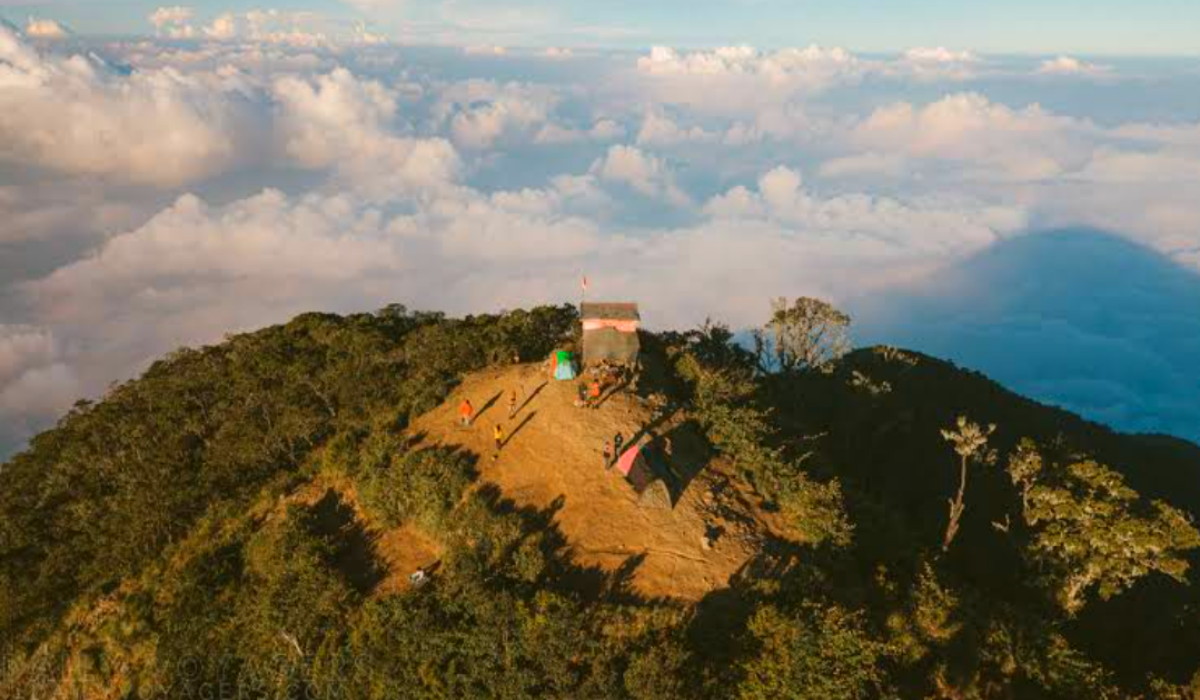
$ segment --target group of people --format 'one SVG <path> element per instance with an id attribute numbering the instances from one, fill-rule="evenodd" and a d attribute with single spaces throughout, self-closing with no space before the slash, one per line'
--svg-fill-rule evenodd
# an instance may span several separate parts
<path id="1" fill-rule="evenodd" d="M 624 436 L 618 431 L 611 440 L 606 440 L 603 447 L 603 455 L 604 467 L 607 471 L 618 461 L 622 453 L 622 449 L 624 442 Z"/>
<path id="2" fill-rule="evenodd" d="M 622 365 L 605 363 L 589 368 L 587 372 L 588 377 L 577 385 L 577 395 L 576 406 L 584 408 L 599 408 L 603 397 L 610 387 L 619 386 L 628 381 L 630 369 Z"/>
<path id="3" fill-rule="evenodd" d="M 599 380 L 593 379 L 590 381 L 580 382 L 577 386 L 577 398 L 575 406 L 585 408 L 598 408 L 604 389 Z"/>
<path id="4" fill-rule="evenodd" d="M 461 426 L 465 428 L 473 425 L 475 417 L 475 410 L 469 398 L 464 398 L 460 404 L 458 410 Z M 496 453 L 494 454 L 493 459 L 498 458 L 499 452 L 508 440 L 505 431 L 501 423 L 495 423 L 492 430 Z M 518 412 L 518 391 L 514 389 L 509 392 L 508 405 L 508 419 L 512 420 Z"/>

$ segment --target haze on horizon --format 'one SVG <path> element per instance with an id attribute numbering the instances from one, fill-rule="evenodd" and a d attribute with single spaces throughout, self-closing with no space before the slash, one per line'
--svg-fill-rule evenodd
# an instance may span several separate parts
<path id="1" fill-rule="evenodd" d="M 762 322 L 771 296 L 820 295 L 853 312 L 858 341 L 902 343 L 979 369 L 1021 392 L 1123 429 L 1200 437 L 1200 8 L 1186 2 L 967 2 L 827 3 L 782 1 L 555 3 L 312 1 L 264 6 L 219 0 L 185 5 L 0 2 L 0 255 L 0 457 L 49 425 L 79 397 L 94 397 L 180 345 L 202 344 L 312 310 L 360 311 L 395 302 L 458 313 L 577 299 L 580 275 L 588 274 L 594 295 L 639 299 L 651 327 L 684 327 L 712 316 L 742 329 Z"/>

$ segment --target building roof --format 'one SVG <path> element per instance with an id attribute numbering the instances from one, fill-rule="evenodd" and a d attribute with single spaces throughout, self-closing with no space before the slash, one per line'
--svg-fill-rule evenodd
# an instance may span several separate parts
<path id="1" fill-rule="evenodd" d="M 621 320 L 640 321 L 640 316 L 637 304 L 632 302 L 584 302 L 581 306 L 581 313 L 582 319 L 598 319 Z"/>

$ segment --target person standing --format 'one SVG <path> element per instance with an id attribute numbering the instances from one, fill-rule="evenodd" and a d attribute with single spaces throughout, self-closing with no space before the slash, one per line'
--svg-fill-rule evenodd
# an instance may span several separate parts
<path id="1" fill-rule="evenodd" d="M 599 380 L 593 379 L 588 388 L 588 405 L 592 408 L 598 408 L 602 392 Z"/>
<path id="2" fill-rule="evenodd" d="M 604 470 L 607 470 L 611 468 L 613 461 L 613 451 L 612 444 L 609 440 L 605 440 L 603 447 Z"/>
<path id="3" fill-rule="evenodd" d="M 495 448 L 498 453 L 503 446 L 505 441 L 505 434 L 501 425 L 496 423 L 493 429 L 493 436 L 495 444 Z"/>
<path id="4" fill-rule="evenodd" d="M 510 420 L 516 415 L 518 398 L 516 390 L 515 389 L 510 392 L 508 407 L 508 417 Z"/>
<path id="5" fill-rule="evenodd" d="M 613 438 L 615 459 L 619 459 L 621 454 L 621 448 L 622 448 L 624 439 L 622 434 L 618 431 Z"/>
<path id="6" fill-rule="evenodd" d="M 473 421 L 474 409 L 469 399 L 464 398 L 460 404 L 458 409 L 460 418 L 461 425 L 464 427 L 469 427 Z"/>

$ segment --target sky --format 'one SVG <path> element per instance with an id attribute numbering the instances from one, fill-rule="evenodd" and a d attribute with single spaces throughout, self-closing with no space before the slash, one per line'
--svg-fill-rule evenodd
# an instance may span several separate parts
<path id="1" fill-rule="evenodd" d="M 366 22 L 382 33 L 438 43 L 499 40 L 524 45 L 638 47 L 652 41 L 697 48 L 746 43 L 766 48 L 815 43 L 850 46 L 860 51 L 898 51 L 914 46 L 950 44 L 988 53 L 1036 53 L 1067 52 L 1102 55 L 1200 55 L 1200 5 L 1190 0 L 1013 0 L 1001 3 L 984 0 L 653 0 L 607 0 L 549 0 L 517 2 L 502 0 L 307 0 L 269 5 L 248 1 L 208 0 L 187 5 L 205 22 L 225 13 L 267 9 L 318 14 L 334 23 Z M 0 9 L 9 19 L 46 16 L 84 34 L 137 34 L 146 31 L 145 20 L 160 5 L 136 0 L 0 0 Z"/>
<path id="2" fill-rule="evenodd" d="M 166 5 L 0 0 L 0 210 L 0 455 L 12 452 L 82 398 L 95 398 L 176 347 L 211 343 L 309 311 L 366 312 L 393 303 L 460 314 L 576 300 L 584 273 L 595 296 L 639 300 L 651 328 L 682 328 L 713 318 L 744 330 L 765 321 L 773 297 L 819 296 L 851 312 L 856 342 L 904 345 L 983 371 L 1012 389 L 1124 430 L 1200 437 L 1200 58 L 1192 46 L 1197 10 L 1187 3 L 1039 3 L 787 2 L 478 4 L 457 2 Z"/>

